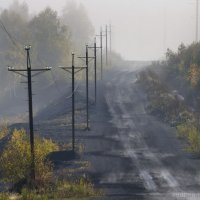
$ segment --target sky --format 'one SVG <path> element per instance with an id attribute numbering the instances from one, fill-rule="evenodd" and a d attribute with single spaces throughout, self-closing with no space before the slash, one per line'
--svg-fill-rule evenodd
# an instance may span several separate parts
<path id="1" fill-rule="evenodd" d="M 131 60 L 156 60 L 164 58 L 167 47 L 175 51 L 181 43 L 188 45 L 195 40 L 196 6 L 196 0 L 73 0 L 84 5 L 95 28 L 97 35 L 101 25 L 104 28 L 106 24 L 112 24 L 112 46 L 115 51 L 121 54 L 124 59 Z M 49 6 L 61 13 L 64 6 L 68 0 L 18 0 L 21 2 L 27 2 L 31 13 L 36 13 Z M 0 0 L 0 8 L 6 8 L 14 0 Z"/>

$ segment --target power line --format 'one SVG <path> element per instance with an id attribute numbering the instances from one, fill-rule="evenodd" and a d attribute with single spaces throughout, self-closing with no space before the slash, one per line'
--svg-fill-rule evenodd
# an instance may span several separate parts
<path id="1" fill-rule="evenodd" d="M 14 38 L 9 32 L 1 19 L 0 20 L 0 25 L 3 30 L 7 35 L 13 45 L 18 49 L 19 47 L 16 41 L 16 39 L 14 39 Z M 21 51 L 21 49 L 20 47 L 19 53 L 24 56 L 25 56 L 24 52 Z"/>
<path id="2" fill-rule="evenodd" d="M 13 45 L 17 47 L 17 45 L 15 41 L 11 35 L 6 28 L 4 24 L 0 18 L 0 24 L 2 28 L 5 32 L 11 41 Z"/>

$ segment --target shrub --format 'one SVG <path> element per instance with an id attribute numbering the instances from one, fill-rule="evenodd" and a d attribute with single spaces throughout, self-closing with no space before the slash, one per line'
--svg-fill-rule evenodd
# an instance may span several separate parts
<path id="1" fill-rule="evenodd" d="M 195 127 L 192 126 L 187 124 L 180 124 L 182 125 L 179 125 L 176 127 L 177 131 L 177 136 L 180 138 L 186 138 L 187 140 L 190 131 L 195 131 Z"/>
<path id="2" fill-rule="evenodd" d="M 177 131 L 178 137 L 183 138 L 185 138 L 186 139 L 188 143 L 187 150 L 192 153 L 195 153 L 200 154 L 200 133 L 199 131 L 194 125 L 190 124 L 182 124 L 178 126 L 177 127 Z"/>
<path id="3" fill-rule="evenodd" d="M 0 200 L 9 200 L 10 199 L 8 194 L 4 193 L 0 193 Z"/>
<path id="4" fill-rule="evenodd" d="M 191 130 L 188 135 L 188 139 L 189 145 L 187 149 L 189 152 L 200 154 L 200 132 L 195 129 L 196 130 Z"/>
<path id="5" fill-rule="evenodd" d="M 6 136 L 8 134 L 9 130 L 7 126 L 7 124 L 4 124 L 0 125 L 0 140 Z"/>
<path id="6" fill-rule="evenodd" d="M 2 153 L 1 157 L 0 158 L 0 169 L 4 177 L 4 181 L 15 183 L 19 182 L 23 180 L 27 180 L 30 178 L 31 158 L 30 149 L 29 138 L 25 131 L 26 130 L 17 130 L 15 129 L 10 140 Z M 49 153 L 58 149 L 58 146 L 50 140 L 42 139 L 38 137 L 36 138 L 35 139 L 35 162 L 36 180 L 40 183 L 44 182 L 49 178 L 50 178 L 52 171 L 52 165 L 50 161 L 46 160 L 46 157 Z"/>

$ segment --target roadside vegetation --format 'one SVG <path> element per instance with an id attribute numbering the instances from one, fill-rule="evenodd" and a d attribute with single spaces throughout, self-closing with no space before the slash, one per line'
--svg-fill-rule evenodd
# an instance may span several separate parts
<path id="1" fill-rule="evenodd" d="M 193 153 L 200 154 L 200 112 L 199 114 L 200 102 L 200 61 L 199 57 L 200 53 L 200 43 L 196 44 L 196 43 L 186 47 L 185 45 L 181 44 L 178 49 L 177 53 L 174 52 L 168 49 L 166 56 L 166 61 L 153 63 L 150 68 L 140 73 L 140 82 L 147 94 L 150 104 L 146 107 L 149 113 L 157 117 L 163 121 L 169 124 L 177 129 L 177 136 L 185 141 L 186 145 L 185 149 L 189 152 Z"/>
<path id="2" fill-rule="evenodd" d="M 61 177 L 57 177 L 54 173 L 53 163 L 46 157 L 51 153 L 59 150 L 59 146 L 50 139 L 43 139 L 39 137 L 35 137 L 35 164 L 36 178 L 34 182 L 30 179 L 31 160 L 30 147 L 29 142 L 29 138 L 24 129 L 19 130 L 15 129 L 12 133 L 10 138 L 8 142 L 0 156 L 0 175 L 4 182 L 10 184 L 12 192 L 8 192 L 0 193 L 0 200 L 16 199 L 23 200 L 27 200 L 68 199 L 81 199 L 89 197 L 93 197 L 102 195 L 102 192 L 96 190 L 90 180 L 84 176 L 80 175 L 74 179 L 67 179 L 63 177 L 69 177 L 73 174 L 69 171 L 66 171 L 68 174 Z M 81 151 L 83 148 L 81 145 Z"/>
<path id="3" fill-rule="evenodd" d="M 176 126 L 182 123 L 188 122 L 188 121 L 192 122 L 195 118 L 195 114 L 186 106 L 181 96 L 178 95 L 177 92 L 171 91 L 167 88 L 166 84 L 165 84 L 161 81 L 156 73 L 152 70 L 147 70 L 140 73 L 140 82 L 145 89 L 148 98 L 150 103 L 147 107 L 148 111 L 148 112 L 168 123 L 172 126 Z"/>
<path id="4" fill-rule="evenodd" d="M 0 123 L 0 140 L 4 138 L 4 137 L 8 135 L 9 130 L 6 123 L 4 122 L 3 121 L 1 125 Z"/>

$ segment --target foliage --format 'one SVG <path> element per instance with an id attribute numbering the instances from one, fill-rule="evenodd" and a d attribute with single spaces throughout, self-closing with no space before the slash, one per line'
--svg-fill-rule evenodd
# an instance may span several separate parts
<path id="1" fill-rule="evenodd" d="M 25 65 L 25 52 L 23 49 L 24 45 L 32 45 L 31 54 L 31 62 L 33 67 L 44 66 L 54 67 L 57 66 L 65 66 L 71 64 L 71 52 L 76 50 L 75 46 L 81 47 L 81 45 L 85 46 L 85 42 L 89 42 L 94 32 L 92 24 L 83 5 L 70 6 L 70 3 L 64 8 L 62 16 L 58 16 L 57 12 L 50 8 L 49 7 L 36 14 L 32 15 L 29 13 L 29 9 L 26 3 L 21 3 L 17 0 L 12 3 L 8 9 L 3 9 L 0 13 L 0 19 L 3 23 L 6 29 L 6 30 L 0 25 L 0 68 L 5 68 L 5 66 L 14 66 L 19 68 Z M 38 77 L 38 84 L 41 85 L 50 81 L 55 81 L 50 77 L 49 73 L 45 73 Z M 2 91 L 8 89 L 9 82 L 7 76 L 3 75 L 0 75 Z M 64 78 L 63 74 L 59 71 L 61 78 Z"/>
<path id="2" fill-rule="evenodd" d="M 5 181 L 15 183 L 25 179 L 30 176 L 31 160 L 30 149 L 29 138 L 26 133 L 25 130 L 17 130 L 15 129 L 9 142 L 3 151 L 3 152 L 0 158 L 0 164 L 1 162 L 0 168 L 4 177 Z M 50 140 L 42 139 L 41 140 L 38 136 L 35 140 L 35 159 L 36 179 L 38 183 L 39 184 L 43 184 L 42 183 L 47 181 L 51 176 L 52 170 L 52 165 L 50 161 L 46 160 L 46 157 L 49 153 L 58 149 L 58 146 Z"/>
<path id="3" fill-rule="evenodd" d="M 168 88 L 162 83 L 156 74 L 153 71 L 147 70 L 140 74 L 140 81 L 143 85 L 146 90 L 148 97 L 150 101 L 149 109 L 150 113 L 158 117 L 164 121 L 169 123 L 174 126 L 175 124 L 177 131 L 177 136 L 180 138 L 185 139 L 187 143 L 187 147 L 186 149 L 188 152 L 200 154 L 200 129 L 199 118 L 198 114 L 190 111 L 188 107 L 181 102 L 174 94 L 169 92 Z"/>
<path id="4" fill-rule="evenodd" d="M 170 92 L 166 85 L 162 83 L 156 74 L 152 70 L 148 70 L 140 73 L 140 81 L 144 87 L 146 92 L 149 99 L 150 104 L 148 105 L 148 109 L 150 113 L 158 117 L 164 121 L 169 123 L 172 125 L 178 124 L 185 120 L 186 117 L 193 117 L 189 115 L 191 114 L 190 113 L 180 100 L 178 99 L 177 95 Z"/>
<path id="5" fill-rule="evenodd" d="M 50 8 L 46 8 L 45 10 L 41 12 L 30 21 L 28 27 L 30 31 L 31 29 L 31 37 L 30 37 L 34 47 L 35 59 L 40 62 L 41 57 L 42 55 L 42 63 L 49 66 L 64 65 L 68 61 L 70 53 L 69 48 L 70 44 L 70 40 L 68 31 L 67 27 L 61 24 L 60 20 L 57 15 L 57 13 Z"/>
<path id="6" fill-rule="evenodd" d="M 2 124 L 0 127 L 0 140 L 6 136 L 8 134 L 9 130 L 7 126 L 7 124 Z"/>
<path id="7" fill-rule="evenodd" d="M 198 82 L 199 84 L 200 78 L 200 67 L 196 64 L 191 64 L 188 72 L 189 76 L 188 74 L 188 78 L 190 82 L 193 87 L 197 86 Z"/>
<path id="8" fill-rule="evenodd" d="M 4 193 L 0 193 L 0 200 L 10 200 L 9 195 L 10 194 Z"/>
<path id="9" fill-rule="evenodd" d="M 198 85 L 200 81 L 199 77 L 200 73 L 200 56 L 199 58 L 200 52 L 200 43 L 194 43 L 186 47 L 184 44 L 182 44 L 178 47 L 178 51 L 176 52 L 171 51 L 173 50 L 168 49 L 166 55 L 167 62 L 167 66 L 166 66 L 170 71 L 169 70 L 170 73 L 175 70 L 176 72 L 176 76 L 181 75 L 186 79 L 184 80 L 189 80 L 189 82 L 193 87 Z"/>
<path id="10" fill-rule="evenodd" d="M 93 184 L 92 186 L 91 182 L 82 177 L 78 181 L 74 182 L 61 181 L 57 183 L 57 188 L 53 193 L 53 195 L 54 199 L 69 198 L 75 197 L 80 198 L 96 196 L 102 195 L 101 194 L 100 192 L 95 190 Z"/>
<path id="11" fill-rule="evenodd" d="M 92 197 L 101 196 L 104 194 L 102 192 L 95 189 L 91 182 L 82 177 L 83 178 L 81 178 L 75 182 L 65 181 L 59 181 L 55 184 L 54 185 L 52 184 L 42 188 L 36 190 L 32 190 L 28 188 L 23 188 L 21 192 L 21 194 L 18 194 L 16 199 L 23 200 L 46 200 L 50 199 L 54 200 L 61 199 L 70 199 L 68 200 L 83 199 L 88 197 Z M 2 193 L 0 193 L 0 198 L 2 195 L 2 200 L 8 200 L 10 196 L 10 194 Z"/>
<path id="12" fill-rule="evenodd" d="M 200 131 L 195 126 L 191 124 L 185 123 L 186 124 L 182 124 L 178 126 L 177 127 L 177 132 L 179 137 L 186 139 L 188 143 L 187 150 L 190 152 L 200 154 Z"/>

